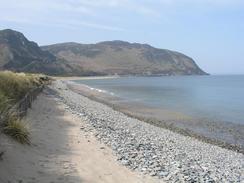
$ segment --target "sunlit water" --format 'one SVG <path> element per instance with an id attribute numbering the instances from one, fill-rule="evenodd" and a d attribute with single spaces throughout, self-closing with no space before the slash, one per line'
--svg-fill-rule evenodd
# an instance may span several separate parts
<path id="1" fill-rule="evenodd" d="M 111 94 L 111 93 L 126 100 L 133 102 L 133 101 L 140 102 L 146 105 L 181 112 L 190 116 L 218 121 L 232 122 L 240 124 L 244 124 L 244 75 L 234 76 L 183 76 L 161 77 L 125 77 L 110 79 L 80 80 L 78 82 L 85 84 L 93 88 L 100 89 L 100 91 L 105 91 Z"/>

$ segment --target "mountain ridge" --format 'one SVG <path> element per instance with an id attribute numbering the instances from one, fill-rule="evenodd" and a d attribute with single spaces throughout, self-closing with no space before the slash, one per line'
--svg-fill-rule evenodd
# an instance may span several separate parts
<path id="1" fill-rule="evenodd" d="M 85 44 L 73 42 L 64 43 L 60 43 L 41 47 L 42 49 L 50 52 L 56 56 L 72 62 L 75 64 L 79 64 L 86 65 L 88 69 L 98 72 L 102 72 L 111 74 L 128 75 L 203 75 L 208 74 L 199 68 L 193 59 L 179 52 L 169 50 L 165 49 L 155 48 L 147 44 L 133 43 L 126 42 L 124 41 L 116 40 L 114 41 L 106 41 L 100 42 L 93 44 Z M 100 63 L 100 69 L 97 68 L 96 63 Z M 130 68 L 124 66 L 125 64 L 129 64 Z"/>
<path id="2" fill-rule="evenodd" d="M 36 72 L 40 73 L 57 75 L 66 73 L 73 72 L 73 69 L 62 60 L 59 59 L 55 56 L 49 52 L 41 50 L 37 43 L 30 41 L 20 32 L 15 31 L 10 29 L 7 29 L 0 31 L 0 70 L 10 70 L 20 72 L 31 72 L 36 73 Z"/>
<path id="3" fill-rule="evenodd" d="M 193 59 L 181 53 L 164 49 L 155 48 L 147 44 L 133 43 L 118 40 L 112 41 L 105 41 L 92 44 L 85 44 L 73 42 L 59 43 L 40 47 L 37 43 L 30 41 L 20 32 L 19 32 L 10 29 L 0 30 L 0 70 L 10 70 L 24 72 L 38 72 L 51 75 L 85 76 L 98 75 L 145 75 L 149 76 L 160 75 L 201 75 L 208 74 L 199 68 Z"/>

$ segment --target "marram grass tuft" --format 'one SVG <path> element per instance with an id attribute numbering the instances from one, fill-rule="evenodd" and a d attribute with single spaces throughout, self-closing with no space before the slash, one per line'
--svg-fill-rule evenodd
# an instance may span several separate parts
<path id="1" fill-rule="evenodd" d="M 7 123 L 4 125 L 3 130 L 4 133 L 10 136 L 14 139 L 22 144 L 30 144 L 29 135 L 29 131 L 27 123 L 24 122 L 13 115 L 9 117 Z"/>

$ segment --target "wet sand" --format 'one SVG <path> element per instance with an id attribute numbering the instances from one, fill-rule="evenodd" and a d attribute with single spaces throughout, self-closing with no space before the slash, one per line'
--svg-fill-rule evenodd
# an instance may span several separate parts
<path id="1" fill-rule="evenodd" d="M 193 137 L 205 142 L 217 145 L 225 148 L 244 153 L 244 125 L 225 122 L 210 121 L 203 119 L 196 119 L 179 112 L 169 110 L 146 106 L 144 104 L 126 101 L 118 97 L 111 95 L 107 93 L 97 91 L 83 84 L 78 84 L 72 81 L 66 80 L 70 89 L 91 99 L 105 104 L 127 115 L 144 121 L 159 127 L 165 128 L 184 135 Z"/>

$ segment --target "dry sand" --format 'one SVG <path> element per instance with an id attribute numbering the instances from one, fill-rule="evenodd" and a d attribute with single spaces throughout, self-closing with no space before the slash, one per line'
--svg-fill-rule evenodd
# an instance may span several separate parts
<path id="1" fill-rule="evenodd" d="M 143 183 L 159 182 L 159 179 L 153 178 L 136 173 L 119 164 L 116 159 L 111 150 L 96 140 L 92 133 L 86 132 L 79 129 L 85 124 L 79 117 L 65 110 L 65 106 L 61 103 L 52 95 L 48 95 L 48 92 L 40 95 L 33 105 L 32 109 L 29 110 L 26 120 L 30 123 L 32 146 L 21 145 L 0 133 L 0 150 L 4 150 L 3 160 L 0 161 L 0 182 L 3 183 L 57 183 L 77 183 L 81 182 L 90 183 L 103 182 L 112 183 L 129 182 L 134 183 L 145 182 Z"/>

